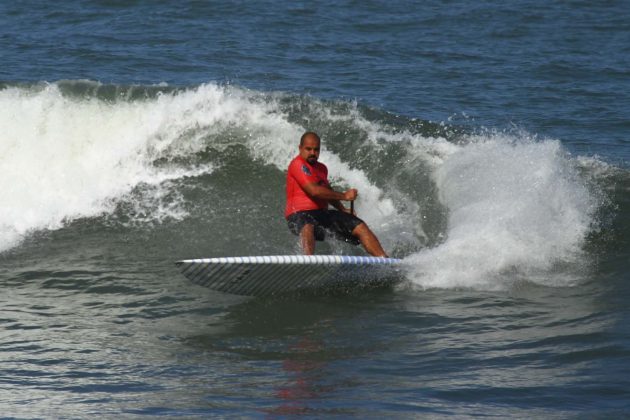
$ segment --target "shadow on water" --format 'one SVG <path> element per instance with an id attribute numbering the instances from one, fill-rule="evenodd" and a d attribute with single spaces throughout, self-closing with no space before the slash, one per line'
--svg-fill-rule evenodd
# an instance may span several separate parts
<path id="1" fill-rule="evenodd" d="M 370 326 L 371 322 L 397 298 L 390 288 L 380 288 L 359 292 L 330 294 L 322 296 L 284 296 L 280 298 L 251 299 L 233 306 L 227 310 L 222 318 L 215 320 L 222 326 L 210 325 L 211 332 L 193 335 L 183 339 L 187 345 L 238 364 L 245 370 L 243 374 L 256 376 L 252 371 L 259 369 L 275 371 L 271 378 L 267 376 L 261 384 L 261 393 L 257 410 L 268 415 L 322 414 L 347 415 L 356 414 L 356 408 L 326 405 L 325 401 L 332 399 L 342 391 L 360 386 L 361 379 L 348 372 L 341 373 L 337 366 L 369 359 L 376 353 L 382 352 L 388 347 L 387 338 L 377 339 Z"/>
<path id="2" fill-rule="evenodd" d="M 227 309 L 224 316 L 219 321 L 223 327 L 216 332 L 189 337 L 186 341 L 195 347 L 216 348 L 218 342 L 228 342 L 234 339 L 258 339 L 270 342 L 274 340 L 295 341 L 307 336 L 311 338 L 318 337 L 323 339 L 334 334 L 341 327 L 340 323 L 356 321 L 395 299 L 392 287 L 383 287 L 357 291 L 336 291 L 324 294 L 289 294 L 278 297 L 262 298 L 252 298 Z M 266 354 L 270 360 L 281 359 L 286 355 L 283 351 L 258 352 L 259 349 L 233 347 L 229 349 L 244 357 L 252 356 L 258 359 Z"/>

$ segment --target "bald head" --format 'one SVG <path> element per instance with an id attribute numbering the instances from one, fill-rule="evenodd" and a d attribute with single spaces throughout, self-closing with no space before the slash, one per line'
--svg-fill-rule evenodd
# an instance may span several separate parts
<path id="1" fill-rule="evenodd" d="M 300 146 L 303 146 L 305 141 L 308 139 L 312 139 L 318 142 L 319 143 L 321 142 L 320 137 L 315 132 L 307 131 L 301 136 L 300 141 Z"/>

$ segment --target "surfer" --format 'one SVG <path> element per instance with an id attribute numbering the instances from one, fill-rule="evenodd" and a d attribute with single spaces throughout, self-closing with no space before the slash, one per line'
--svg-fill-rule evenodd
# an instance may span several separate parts
<path id="1" fill-rule="evenodd" d="M 358 193 L 356 189 L 349 189 L 344 192 L 334 191 L 329 185 L 327 167 L 318 161 L 320 153 L 320 146 L 321 140 L 315 132 L 306 132 L 301 137 L 299 147 L 299 154 L 291 162 L 288 169 L 286 190 L 287 198 L 285 215 L 290 231 L 300 237 L 300 243 L 305 255 L 314 255 L 316 240 L 323 241 L 327 231 L 331 232 L 338 238 L 357 245 L 362 244 L 366 251 L 373 256 L 382 257 L 388 257 L 379 241 L 364 221 L 357 217 L 352 210 L 345 207 L 340 201 L 355 201 Z M 336 210 L 329 209 L 329 204 L 333 206 Z"/>

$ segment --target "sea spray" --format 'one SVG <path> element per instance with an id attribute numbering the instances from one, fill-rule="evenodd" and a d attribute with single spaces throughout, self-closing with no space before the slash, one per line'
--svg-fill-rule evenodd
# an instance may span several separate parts
<path id="1" fill-rule="evenodd" d="M 444 242 L 436 247 L 419 252 L 406 258 L 410 266 L 410 280 L 423 287 L 447 287 L 501 288 L 506 287 L 505 278 L 516 279 L 515 273 L 532 274 L 542 271 L 552 271 L 557 264 L 578 262 L 586 235 L 593 226 L 597 200 L 578 175 L 574 161 L 557 140 L 540 141 L 504 134 L 486 134 L 469 138 L 436 169 L 434 176 L 440 199 L 448 210 L 448 225 Z M 555 286 L 553 278 L 564 285 L 576 278 L 546 276 L 545 284 Z"/>

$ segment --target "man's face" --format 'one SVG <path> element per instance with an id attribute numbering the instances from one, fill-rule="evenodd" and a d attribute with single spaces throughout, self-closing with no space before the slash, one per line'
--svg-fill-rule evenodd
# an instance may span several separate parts
<path id="1" fill-rule="evenodd" d="M 305 138 L 303 144 L 299 146 L 299 153 L 301 157 L 307 161 L 311 165 L 317 162 L 320 152 L 320 141 L 316 137 L 310 136 Z"/>

